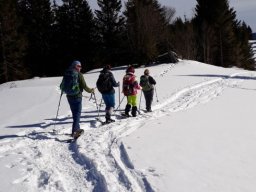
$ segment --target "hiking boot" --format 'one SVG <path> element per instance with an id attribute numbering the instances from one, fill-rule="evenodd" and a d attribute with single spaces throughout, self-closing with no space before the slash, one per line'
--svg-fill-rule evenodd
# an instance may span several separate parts
<path id="1" fill-rule="evenodd" d="M 125 115 L 127 116 L 131 116 L 129 114 L 131 107 L 131 105 L 127 104 L 125 108 Z"/>
<path id="2" fill-rule="evenodd" d="M 133 117 L 136 117 L 137 113 L 137 106 L 133 106 L 132 108 L 132 112 L 131 112 Z"/>
<path id="3" fill-rule="evenodd" d="M 110 118 L 111 119 L 107 119 L 106 122 L 106 123 L 110 123 L 115 122 L 115 120 Z"/>
<path id="4" fill-rule="evenodd" d="M 75 139 L 82 135 L 84 132 L 84 130 L 82 129 L 80 129 L 71 134 L 71 136 Z"/>
<path id="5" fill-rule="evenodd" d="M 115 122 L 115 120 L 114 119 L 110 119 L 112 118 L 108 115 L 105 116 L 106 120 L 105 122 L 108 123 Z"/>

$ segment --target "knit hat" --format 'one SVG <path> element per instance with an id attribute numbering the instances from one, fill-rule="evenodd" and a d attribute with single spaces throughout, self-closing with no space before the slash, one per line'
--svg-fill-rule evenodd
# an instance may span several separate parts
<path id="1" fill-rule="evenodd" d="M 74 60 L 71 65 L 71 68 L 75 68 L 77 65 L 81 65 L 81 62 L 77 60 Z"/>
<path id="2" fill-rule="evenodd" d="M 145 75 L 149 75 L 149 69 L 145 69 L 144 74 Z"/>
<path id="3" fill-rule="evenodd" d="M 111 70 L 111 65 L 107 65 L 103 68 L 106 70 Z"/>
<path id="4" fill-rule="evenodd" d="M 135 72 L 134 67 L 130 66 L 129 66 L 126 71 L 128 74 L 128 72 L 133 73 Z"/>

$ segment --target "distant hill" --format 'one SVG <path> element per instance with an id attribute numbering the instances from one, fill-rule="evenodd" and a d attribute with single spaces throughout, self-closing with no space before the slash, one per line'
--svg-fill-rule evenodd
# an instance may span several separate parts
<path id="1" fill-rule="evenodd" d="M 255 40 L 256 40 L 256 33 L 252 33 L 252 39 Z"/>

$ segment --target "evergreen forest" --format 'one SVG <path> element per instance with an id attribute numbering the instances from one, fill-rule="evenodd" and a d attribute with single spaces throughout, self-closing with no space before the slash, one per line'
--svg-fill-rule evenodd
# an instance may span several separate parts
<path id="1" fill-rule="evenodd" d="M 191 19 L 175 17 L 175 8 L 161 5 L 157 0 L 127 0 L 123 5 L 121 0 L 97 0 L 98 8 L 94 11 L 89 5 L 88 0 L 64 0 L 56 2 L 55 0 L 0 0 L 0 83 L 31 78 L 36 76 L 43 77 L 62 76 L 65 70 L 74 59 L 82 62 L 83 72 L 109 64 L 113 67 L 130 64 L 135 64 L 139 65 L 153 63 L 158 55 L 171 51 L 175 52 L 181 59 L 189 59 L 224 67 L 237 67 L 251 70 L 255 70 L 255 62 L 251 48 L 248 42 L 252 35 L 252 30 L 245 22 L 237 19 L 235 10 L 229 4 L 229 0 L 198 0 L 194 11 L 194 15 Z"/>

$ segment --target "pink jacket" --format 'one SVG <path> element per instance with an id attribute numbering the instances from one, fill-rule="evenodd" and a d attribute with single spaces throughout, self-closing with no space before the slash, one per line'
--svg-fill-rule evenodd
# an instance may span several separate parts
<path id="1" fill-rule="evenodd" d="M 127 73 L 126 74 L 123 79 L 123 93 L 128 96 L 133 95 L 137 95 L 137 90 L 140 90 L 141 88 L 141 87 L 138 82 L 137 83 L 136 77 L 133 73 L 129 72 Z M 133 86 L 132 87 L 132 91 L 128 93 L 126 93 L 125 84 L 125 79 L 128 78 L 129 78 L 129 81 L 131 81 Z"/>

